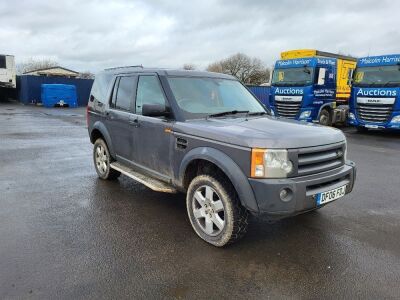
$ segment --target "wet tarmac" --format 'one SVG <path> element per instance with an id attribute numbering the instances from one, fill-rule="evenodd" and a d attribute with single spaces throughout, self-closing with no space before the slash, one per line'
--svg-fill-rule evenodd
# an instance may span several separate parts
<path id="1" fill-rule="evenodd" d="M 351 129 L 345 129 L 349 145 L 348 157 L 356 162 L 358 170 L 357 182 L 353 193 L 315 212 L 270 224 L 264 221 L 252 218 L 247 236 L 238 243 L 223 249 L 213 247 L 200 240 L 193 231 L 186 215 L 184 196 L 156 193 L 122 175 L 115 183 L 97 180 L 91 157 L 92 146 L 89 142 L 84 115 L 85 109 L 46 109 L 3 102 L 0 106 L 0 299 L 129 299 L 196 299 L 236 298 L 259 299 L 276 298 L 315 299 L 361 298 L 365 299 L 400 298 L 400 134 L 375 132 L 360 134 Z"/>

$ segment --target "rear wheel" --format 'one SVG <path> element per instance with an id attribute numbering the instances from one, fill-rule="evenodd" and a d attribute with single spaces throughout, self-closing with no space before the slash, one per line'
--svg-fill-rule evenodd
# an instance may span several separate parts
<path id="1" fill-rule="evenodd" d="M 107 180 L 113 180 L 119 177 L 121 173 L 115 170 L 110 167 L 110 163 L 112 162 L 112 158 L 110 155 L 107 145 L 102 138 L 100 138 L 95 141 L 93 151 L 93 157 L 95 168 L 99 178 Z"/>
<path id="2" fill-rule="evenodd" d="M 320 113 L 319 120 L 319 124 L 326 126 L 331 126 L 332 124 L 332 119 L 331 112 L 327 109 L 322 109 Z"/>
<path id="3" fill-rule="evenodd" d="M 231 183 L 223 175 L 199 175 L 193 179 L 189 186 L 187 194 L 187 211 L 192 226 L 197 235 L 205 241 L 217 247 L 221 247 L 238 240 L 246 234 L 248 222 L 248 211 L 241 205 L 237 194 Z"/>

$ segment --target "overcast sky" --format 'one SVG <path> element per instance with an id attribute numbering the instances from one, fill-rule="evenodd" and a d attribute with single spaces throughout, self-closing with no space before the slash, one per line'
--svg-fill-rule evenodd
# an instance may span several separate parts
<path id="1" fill-rule="evenodd" d="M 90 70 L 94 72 L 106 67 L 139 64 L 151 67 L 180 67 L 185 63 L 193 63 L 201 69 L 206 67 L 209 63 L 239 52 L 258 57 L 268 65 L 272 65 L 281 51 L 293 49 L 310 48 L 359 56 L 400 53 L 400 1 L 291 1 L 287 0 L 273 1 L 260 0 L 238 1 L 233 0 L 219 1 L 198 0 L 176 1 L 88 1 L 48 1 L 0 0 L 0 53 L 15 55 L 17 63 L 30 58 L 52 58 L 65 67 L 80 71 Z"/>

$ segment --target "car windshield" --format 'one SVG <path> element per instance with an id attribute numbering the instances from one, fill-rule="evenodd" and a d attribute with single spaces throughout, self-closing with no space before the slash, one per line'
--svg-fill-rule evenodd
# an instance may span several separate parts
<path id="1" fill-rule="evenodd" d="M 309 85 L 313 83 L 313 77 L 314 69 L 309 67 L 301 67 L 299 68 L 295 68 L 275 69 L 273 73 L 272 80 L 272 85 L 277 86 L 302 86 Z"/>
<path id="2" fill-rule="evenodd" d="M 212 115 L 227 112 L 233 112 L 233 114 L 237 114 L 241 112 L 257 113 L 266 112 L 264 108 L 252 94 L 239 82 L 234 80 L 214 78 L 192 77 L 168 77 L 168 81 L 175 98 L 179 107 L 183 113 L 186 119 L 190 119 L 206 117 Z"/>
<path id="3" fill-rule="evenodd" d="M 356 68 L 354 76 L 354 81 L 353 85 L 356 86 L 394 86 L 400 84 L 400 68 L 399 64 L 394 66 L 384 66 L 370 67 L 366 67 Z"/>

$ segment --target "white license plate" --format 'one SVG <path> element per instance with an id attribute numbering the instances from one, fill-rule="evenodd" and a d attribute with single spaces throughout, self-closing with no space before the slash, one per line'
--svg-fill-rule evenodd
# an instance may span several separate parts
<path id="1" fill-rule="evenodd" d="M 327 203 L 338 199 L 344 196 L 346 192 L 346 185 L 324 192 L 317 194 L 316 195 L 316 199 L 317 205 L 322 205 Z"/>
<path id="2" fill-rule="evenodd" d="M 377 129 L 380 127 L 376 125 L 370 125 L 368 124 L 364 126 L 367 128 L 376 129 Z"/>

